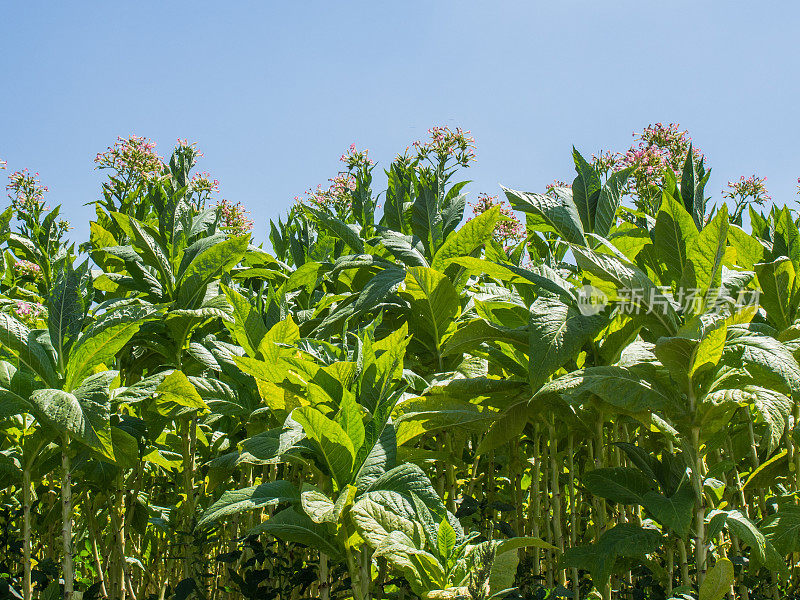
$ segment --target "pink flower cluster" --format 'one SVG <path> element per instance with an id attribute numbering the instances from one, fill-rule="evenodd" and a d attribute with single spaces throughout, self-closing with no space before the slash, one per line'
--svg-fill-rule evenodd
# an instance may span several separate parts
<path id="1" fill-rule="evenodd" d="M 156 153 L 155 144 L 152 140 L 131 134 L 127 139 L 118 136 L 117 142 L 102 153 L 98 153 L 94 160 L 98 169 L 112 169 L 120 173 L 137 174 L 145 178 L 152 178 L 162 174 L 164 167 L 163 159 Z"/>
<path id="2" fill-rule="evenodd" d="M 340 156 L 340 161 L 346 164 L 349 171 L 361 168 L 363 166 L 369 166 L 375 163 L 368 156 L 369 150 L 365 149 L 362 151 L 357 150 L 355 144 L 351 144 L 348 150 Z"/>
<path id="3" fill-rule="evenodd" d="M 219 192 L 220 186 L 219 181 L 215 179 L 207 172 L 201 172 L 193 175 L 190 181 L 191 190 L 199 194 L 210 194 Z"/>
<path id="4" fill-rule="evenodd" d="M 553 183 L 547 184 L 545 187 L 547 192 L 553 192 L 554 189 L 559 187 L 572 188 L 572 184 L 567 183 L 556 179 L 554 179 Z"/>
<path id="5" fill-rule="evenodd" d="M 44 209 L 44 195 L 49 191 L 47 187 L 41 184 L 39 177 L 39 173 L 30 174 L 27 168 L 22 170 L 13 172 L 9 177 L 9 182 L 5 188 L 11 193 L 8 194 L 13 206 L 16 210 L 25 212 L 38 211 Z"/>
<path id="6" fill-rule="evenodd" d="M 27 322 L 35 322 L 44 311 L 43 307 L 41 304 L 22 301 L 18 301 L 12 309 L 16 316 Z"/>
<path id="7" fill-rule="evenodd" d="M 426 142 L 416 141 L 412 144 L 420 160 L 424 159 L 433 154 L 440 162 L 444 162 L 448 159 L 454 158 L 456 163 L 466 167 L 475 160 L 474 151 L 475 147 L 474 138 L 470 136 L 470 132 L 457 127 L 454 131 L 448 127 L 435 126 L 428 130 L 431 137 L 430 141 Z"/>
<path id="8" fill-rule="evenodd" d="M 250 232 L 253 228 L 253 221 L 246 216 L 250 213 L 244 207 L 241 202 L 231 203 L 227 200 L 223 199 L 217 206 L 220 212 L 221 222 L 222 228 L 232 235 L 240 236 Z"/>
<path id="9" fill-rule="evenodd" d="M 0 170 L 5 170 L 7 167 L 7 162 L 2 160 L 0 160 Z"/>
<path id="10" fill-rule="evenodd" d="M 738 181 L 729 181 L 727 185 L 728 189 L 722 191 L 722 196 L 740 202 L 748 200 L 752 203 L 760 205 L 771 199 L 765 184 L 767 177 L 760 178 L 755 175 L 746 178 L 742 175 Z"/>
<path id="11" fill-rule="evenodd" d="M 670 169 L 676 174 L 680 174 L 691 144 L 691 139 L 688 134 L 688 130 L 680 131 L 679 124 L 671 123 L 666 125 L 659 123 L 645 127 L 641 133 L 634 132 L 633 136 L 639 143 L 625 152 L 619 154 L 614 166 L 615 170 L 621 170 L 628 167 L 634 167 L 639 174 L 662 176 L 666 169 Z M 692 147 L 694 160 L 699 160 L 701 153 L 700 148 Z"/>
<path id="12" fill-rule="evenodd" d="M 189 142 L 188 139 L 181 138 L 177 138 L 176 149 L 188 149 L 192 150 L 194 158 L 200 158 L 204 157 L 204 153 L 197 149 L 197 142 Z"/>
<path id="13" fill-rule="evenodd" d="M 345 213 L 350 210 L 352 203 L 352 193 L 356 188 L 356 179 L 351 173 L 339 173 L 333 178 L 329 180 L 330 186 L 325 190 L 321 185 L 306 192 L 306 198 L 302 200 L 297 197 L 295 199 L 298 203 L 303 204 L 312 205 L 317 208 L 330 210 L 337 214 Z"/>
<path id="14" fill-rule="evenodd" d="M 523 239 L 525 235 L 525 228 L 513 212 L 510 206 L 506 205 L 505 201 L 498 200 L 498 196 L 491 196 L 487 194 L 479 194 L 477 199 L 474 203 L 470 203 L 473 213 L 473 218 L 478 216 L 498 205 L 500 214 L 508 219 L 497 223 L 492 237 L 497 241 L 505 245 L 514 245 Z"/>
<path id="15" fill-rule="evenodd" d="M 41 274 L 41 268 L 35 263 L 24 260 L 20 260 L 13 265 L 15 274 L 19 277 L 26 277 L 34 278 Z"/>

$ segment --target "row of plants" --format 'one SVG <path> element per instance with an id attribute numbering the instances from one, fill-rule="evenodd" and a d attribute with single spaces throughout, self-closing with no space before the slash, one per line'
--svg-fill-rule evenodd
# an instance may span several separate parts
<path id="1" fill-rule="evenodd" d="M 474 161 L 474 143 L 466 131 L 434 128 L 384 169 L 386 187 L 374 193 L 376 167 L 366 152 L 350 147 L 329 186 L 312 189 L 283 217 L 270 223 L 268 250 L 251 239 L 252 225 L 241 205 L 217 200 L 219 183 L 194 169 L 201 155 L 193 144 L 180 140 L 167 160 L 144 138 L 121 139 L 95 160 L 106 175 L 87 239 L 76 247 L 58 207 L 48 208 L 38 177 L 22 170 L 9 176 L 10 207 L 0 216 L 3 261 L 0 287 L 0 598 L 35 598 L 326 600 L 548 598 L 748 600 L 800 597 L 800 314 L 800 232 L 794 211 L 771 204 L 762 178 L 732 181 L 721 202 L 709 202 L 705 159 L 676 125 L 646 127 L 627 153 L 572 154 L 576 176 L 571 184 L 555 181 L 538 194 L 503 188 L 504 200 L 484 195 L 468 204 L 462 172 Z"/>

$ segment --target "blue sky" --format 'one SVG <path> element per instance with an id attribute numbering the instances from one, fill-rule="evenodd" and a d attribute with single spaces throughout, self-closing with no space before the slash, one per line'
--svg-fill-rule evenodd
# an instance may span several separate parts
<path id="1" fill-rule="evenodd" d="M 465 175 L 473 198 L 479 192 L 498 193 L 499 184 L 539 192 L 555 178 L 572 180 L 571 145 L 590 155 L 603 147 L 621 151 L 631 143 L 631 133 L 652 122 L 678 122 L 689 131 L 714 170 L 707 190 L 717 200 L 727 180 L 754 173 L 768 177 L 768 188 L 777 202 L 794 204 L 800 167 L 798 104 L 800 97 L 800 45 L 797 40 L 800 2 L 675 1 L 667 2 L 562 0 L 557 2 L 416 1 L 398 2 L 76 2 L 5 2 L 0 17 L 0 155 L 11 171 L 25 167 L 40 172 L 52 204 L 60 203 L 75 227 L 74 239 L 85 238 L 92 209 L 83 205 L 98 197 L 100 176 L 91 159 L 120 136 L 132 133 L 153 138 L 166 153 L 178 137 L 196 141 L 206 155 L 199 166 L 221 180 L 223 197 L 246 204 L 256 223 L 255 240 L 265 241 L 268 221 L 287 210 L 293 197 L 333 176 L 339 169 L 338 157 L 351 142 L 370 149 L 371 156 L 383 166 L 432 125 L 462 126 L 476 137 L 478 162 Z"/>

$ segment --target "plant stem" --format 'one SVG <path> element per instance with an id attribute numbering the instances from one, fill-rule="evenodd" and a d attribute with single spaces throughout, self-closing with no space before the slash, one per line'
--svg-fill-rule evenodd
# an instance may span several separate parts
<path id="1" fill-rule="evenodd" d="M 24 564 L 23 587 L 23 600 L 31 600 L 32 596 L 31 577 L 31 522 L 30 518 L 31 506 L 31 478 L 30 469 L 26 463 L 23 470 L 23 556 Z"/>
<path id="2" fill-rule="evenodd" d="M 570 505 L 570 533 L 569 531 L 570 546 L 574 548 L 577 544 L 577 505 L 575 481 L 577 475 L 575 471 L 574 460 L 574 434 L 571 430 L 568 435 L 568 461 L 569 483 Z M 577 568 L 573 568 L 571 572 L 573 599 L 580 600 L 580 595 L 579 574 Z"/>
<path id="3" fill-rule="evenodd" d="M 695 521 L 695 533 L 696 537 L 695 548 L 695 556 L 697 576 L 697 586 L 702 585 L 707 569 L 706 558 L 707 552 L 705 534 L 705 504 L 703 490 L 702 459 L 700 452 L 700 432 L 699 427 L 695 426 L 691 432 L 694 455 L 694 464 L 692 468 L 692 481 L 696 498 Z"/>
<path id="4" fill-rule="evenodd" d="M 69 447 L 69 436 L 65 434 L 62 439 L 62 484 L 61 488 L 62 510 L 62 534 L 63 558 L 64 600 L 72 600 L 74 584 L 74 578 L 72 548 L 72 520 L 73 516 L 71 490 L 71 471 L 70 458 L 68 453 Z"/>
<path id="5" fill-rule="evenodd" d="M 328 559 L 327 555 L 320 551 L 319 556 L 319 588 L 320 600 L 329 600 L 330 591 L 329 586 Z"/>
<path id="6" fill-rule="evenodd" d="M 553 422 L 549 426 L 550 454 L 550 463 L 551 487 L 553 507 L 553 522 L 555 542 L 559 550 L 559 555 L 562 555 L 564 551 L 564 542 L 561 519 L 562 518 L 561 503 L 562 499 L 561 488 L 559 478 L 561 471 L 561 466 L 558 462 L 556 430 Z M 565 572 L 560 568 L 557 573 L 557 580 L 562 585 L 566 585 Z"/>
<path id="7" fill-rule="evenodd" d="M 183 578 L 189 578 L 193 576 L 194 556 L 193 538 L 192 534 L 195 508 L 194 497 L 194 454 L 197 432 L 196 434 L 197 420 L 196 415 L 192 414 L 185 422 L 187 431 L 184 439 L 183 456 L 183 479 L 185 499 L 185 507 L 184 524 L 186 540 L 185 546 L 186 550 L 183 566 Z"/>

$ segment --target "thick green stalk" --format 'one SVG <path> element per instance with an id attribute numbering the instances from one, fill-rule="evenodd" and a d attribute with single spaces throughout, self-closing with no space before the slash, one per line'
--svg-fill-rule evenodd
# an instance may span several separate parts
<path id="1" fill-rule="evenodd" d="M 562 498 L 560 482 L 559 477 L 562 470 L 558 460 L 556 432 L 554 423 L 550 423 L 549 428 L 550 456 L 550 462 L 551 488 L 553 508 L 553 523 L 555 543 L 559 550 L 559 556 L 564 554 L 564 539 L 562 529 L 562 512 L 561 508 Z M 566 584 L 565 574 L 563 569 L 559 569 L 556 575 L 558 582 L 562 585 Z"/>
<path id="2" fill-rule="evenodd" d="M 520 452 L 518 440 L 513 439 L 509 445 L 510 458 L 509 465 L 510 474 L 509 479 L 512 486 L 513 501 L 515 508 L 515 530 L 519 535 L 523 535 L 524 521 L 524 510 L 522 496 L 522 471 L 519 456 Z"/>
<path id="3" fill-rule="evenodd" d="M 371 566 L 372 564 L 371 559 L 372 551 L 368 545 L 362 544 L 361 553 L 361 573 L 360 577 L 361 579 L 362 593 L 364 600 L 371 600 L 371 591 L 372 577 Z"/>
<path id="4" fill-rule="evenodd" d="M 348 546 L 345 550 L 346 561 L 348 570 L 351 580 L 351 589 L 354 600 L 366 600 L 363 593 L 363 588 L 361 564 L 356 562 L 356 557 L 354 557 L 352 548 Z M 346 539 L 349 539 L 346 527 L 344 528 Z"/>
<path id="5" fill-rule="evenodd" d="M 320 600 L 329 600 L 330 594 L 329 580 L 328 563 L 328 559 L 327 555 L 320 551 L 319 556 L 319 594 Z"/>
<path id="6" fill-rule="evenodd" d="M 114 591 L 119 600 L 125 600 L 126 594 L 126 590 L 125 529 L 124 525 L 125 505 L 125 498 L 122 486 L 121 476 L 117 476 L 117 488 L 113 496 L 115 500 L 109 503 L 109 509 L 114 535 L 115 546 L 113 550 L 116 554 L 116 562 L 113 575 L 115 580 Z"/>
<path id="7" fill-rule="evenodd" d="M 197 423 L 196 415 L 192 414 L 185 422 L 186 431 L 183 448 L 183 483 L 185 499 L 184 524 L 185 537 L 185 555 L 183 565 L 183 578 L 193 577 L 194 571 L 194 550 L 192 533 L 195 509 L 194 480 L 194 472 L 195 468 L 194 457 L 197 433 L 196 431 Z"/>
<path id="8" fill-rule="evenodd" d="M 568 460 L 569 482 L 570 506 L 570 527 L 569 538 L 571 547 L 577 546 L 577 505 L 575 481 L 577 476 L 574 465 L 574 433 L 570 431 L 568 435 Z M 579 574 L 577 568 L 573 568 L 571 572 L 572 586 L 573 596 L 574 600 L 580 600 L 580 591 Z"/>
<path id="9" fill-rule="evenodd" d="M 23 600 L 31 600 L 32 596 L 31 577 L 31 522 L 30 518 L 31 506 L 31 478 L 30 469 L 26 463 L 23 470 L 23 558 L 24 564 L 23 587 Z"/>
<path id="10" fill-rule="evenodd" d="M 445 466 L 445 472 L 447 484 L 447 506 L 448 510 L 454 513 L 456 512 L 456 505 L 457 485 L 455 469 L 455 465 L 460 461 L 460 457 L 455 456 L 452 441 L 452 435 L 446 431 L 444 434 L 445 450 L 450 459 Z"/>
<path id="11" fill-rule="evenodd" d="M 100 586 L 101 595 L 104 597 L 108 596 L 106 585 L 106 580 L 102 562 L 97 542 L 99 534 L 95 513 L 95 504 L 90 500 L 86 514 L 86 518 L 92 545 L 92 554 Z"/>
<path id="12" fill-rule="evenodd" d="M 61 490 L 62 512 L 62 535 L 63 559 L 64 600 L 72 600 L 74 585 L 74 576 L 72 540 L 72 521 L 73 515 L 71 485 L 71 467 L 69 453 L 69 437 L 65 434 L 62 439 L 62 483 Z"/>
<path id="13" fill-rule="evenodd" d="M 540 486 L 541 470 L 541 458 L 539 428 L 538 423 L 534 428 L 533 446 L 534 450 L 532 465 L 533 470 L 532 475 L 532 480 L 530 485 L 529 508 L 529 513 L 528 518 L 530 535 L 540 538 L 541 502 Z M 541 572 L 540 561 L 540 550 L 534 547 L 533 551 L 533 574 L 538 576 Z"/>
<path id="14" fill-rule="evenodd" d="M 696 426 L 691 429 L 693 453 L 694 464 L 692 468 L 692 482 L 695 493 L 696 506 L 695 513 L 695 556 L 697 575 L 697 586 L 702 585 L 707 569 L 707 551 L 705 521 L 705 501 L 703 491 L 702 458 L 700 452 L 700 428 Z"/>

